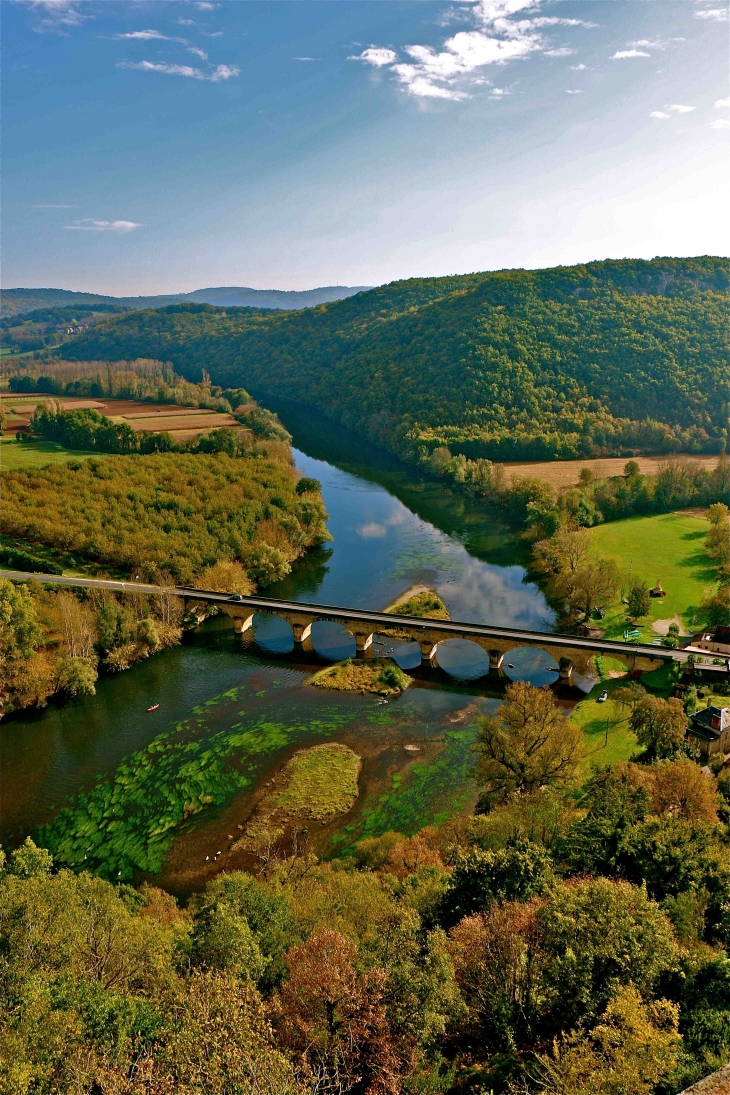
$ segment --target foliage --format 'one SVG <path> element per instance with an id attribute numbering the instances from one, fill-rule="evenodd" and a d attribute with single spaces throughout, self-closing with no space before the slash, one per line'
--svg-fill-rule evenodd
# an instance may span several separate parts
<path id="1" fill-rule="evenodd" d="M 409 616 L 438 619 L 449 619 L 449 613 L 443 601 L 434 590 L 425 590 L 413 595 L 403 602 L 385 610 L 397 616 Z"/>
<path id="2" fill-rule="evenodd" d="M 329 690 L 345 691 L 371 692 L 382 695 L 398 695 L 408 687 L 412 679 L 406 674 L 391 660 L 386 658 L 357 661 L 349 659 L 318 671 L 307 682 L 316 687 Z"/>
<path id="3" fill-rule="evenodd" d="M 345 745 L 336 742 L 318 745 L 298 752 L 291 758 L 286 767 L 287 786 L 275 796 L 276 805 L 286 812 L 318 820 L 329 819 L 333 814 L 344 813 L 352 807 L 358 794 L 358 779 L 362 763 L 361 758 Z"/>
<path id="4" fill-rule="evenodd" d="M 507 685 L 504 703 L 494 716 L 485 717 L 480 722 L 475 749 L 478 758 L 476 778 L 483 788 L 487 802 L 500 801 L 515 793 L 528 792 L 545 785 L 565 786 L 571 783 L 582 758 L 583 738 L 580 729 L 564 717 L 563 713 L 550 692 L 533 687 L 525 682 L 515 682 Z"/>
<path id="5" fill-rule="evenodd" d="M 627 609 L 628 615 L 634 618 L 639 618 L 648 615 L 650 608 L 650 598 L 649 587 L 644 583 L 637 583 L 630 588 L 628 595 L 627 602 Z"/>
<path id="6" fill-rule="evenodd" d="M 220 560 L 238 561 L 255 577 L 270 581 L 270 569 L 261 560 L 266 551 L 276 556 L 276 573 L 288 570 L 290 562 L 309 546 L 327 538 L 324 506 L 315 498 L 297 496 L 295 473 L 288 463 L 267 455 L 266 449 L 255 449 L 246 458 L 170 453 L 91 460 L 84 463 L 3 473 L 4 501 L 0 528 L 9 535 L 30 540 L 39 540 L 57 550 L 73 552 L 87 559 L 149 574 L 166 569 L 176 581 L 187 582 Z"/>
<path id="7" fill-rule="evenodd" d="M 657 697 L 647 695 L 636 704 L 630 717 L 630 724 L 639 744 L 643 746 L 650 758 L 673 756 L 683 742 L 688 726 L 688 722 L 681 701 L 675 698 L 667 700 Z"/>
<path id="8" fill-rule="evenodd" d="M 673 1070 L 677 1063 L 677 1053 L 681 1039 L 678 1033 L 678 1009 L 668 1001 L 660 1000 L 647 1005 L 633 985 L 619 990 L 607 1006 L 602 1018 L 591 1030 L 577 1029 L 555 1043 L 552 1055 L 540 1054 L 536 1071 L 539 1090 L 548 1095 L 652 1095 L 658 1083 Z"/>
<path id="9" fill-rule="evenodd" d="M 430 451 L 446 443 L 458 457 L 498 459 L 547 459 L 640 449 L 658 451 L 721 451 L 724 445 L 723 331 L 727 285 L 726 263 L 719 258 L 610 261 L 544 271 L 510 271 L 398 282 L 333 304 L 263 319 L 234 310 L 183 310 L 178 307 L 134 313 L 98 325 L 68 346 L 67 354 L 81 360 L 152 357 L 170 361 L 185 375 L 194 376 L 214 358 L 216 383 L 235 380 L 327 410 L 344 424 L 400 452 Z"/>

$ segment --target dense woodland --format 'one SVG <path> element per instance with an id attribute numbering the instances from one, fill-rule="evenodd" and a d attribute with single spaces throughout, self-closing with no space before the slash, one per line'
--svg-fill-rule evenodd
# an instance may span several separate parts
<path id="1" fill-rule="evenodd" d="M 454 455 L 492 460 L 561 458 L 643 452 L 719 452 L 725 450 L 727 409 L 725 337 L 729 264 L 723 259 L 708 258 L 610 261 L 541 271 L 512 271 L 400 282 L 306 311 L 266 317 L 249 309 L 223 309 L 205 305 L 182 305 L 131 314 L 102 323 L 63 348 L 67 357 L 81 360 L 150 357 L 168 360 L 184 375 L 197 380 L 205 368 L 219 384 L 238 384 L 322 408 L 350 428 L 412 459 L 427 457 L 433 449 L 446 444 Z"/>
<path id="2" fill-rule="evenodd" d="M 303 847 L 262 855 L 258 874 L 222 873 L 183 908 L 159 888 L 112 884 L 81 869 L 62 867 L 30 840 L 11 853 L 0 876 L 0 1092 L 16 1095 L 74 1092 L 101 1095 L 346 1095 L 537 1093 L 548 1095 L 671 1095 L 727 1060 L 730 1047 L 730 872 L 727 854 L 730 776 L 706 774 L 685 754 L 682 704 L 625 688 L 642 756 L 597 773 L 577 791 L 583 737 L 546 691 L 514 683 L 497 715 L 482 720 L 476 748 L 476 777 L 483 790 L 478 812 L 407 837 L 393 832 L 359 842 L 351 858 L 320 862 Z"/>

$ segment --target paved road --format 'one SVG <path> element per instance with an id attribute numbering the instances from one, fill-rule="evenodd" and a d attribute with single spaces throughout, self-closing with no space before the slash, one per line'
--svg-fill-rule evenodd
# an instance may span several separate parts
<path id="1" fill-rule="evenodd" d="M 558 647 L 580 651 L 625 657 L 629 655 L 645 656 L 683 662 L 688 656 L 686 652 L 647 644 L 636 644 L 534 631 L 461 622 L 399 616 L 395 618 L 399 626 L 407 624 L 412 631 L 433 631 L 461 638 L 492 638 L 513 641 L 518 645 L 535 645 L 543 648 Z M 390 614 L 254 596 L 237 598 L 235 605 L 239 608 L 251 608 L 254 612 L 291 613 L 350 624 L 361 623 L 371 626 L 373 631 L 394 626 L 394 616 Z M 34 580 L 50 584 L 107 589 L 119 592 L 160 594 L 165 591 L 161 587 L 141 583 L 37 574 L 18 571 L 2 571 L 0 576 L 15 580 Z M 230 595 L 223 593 L 176 585 L 167 591 L 186 599 L 234 605 Z"/>

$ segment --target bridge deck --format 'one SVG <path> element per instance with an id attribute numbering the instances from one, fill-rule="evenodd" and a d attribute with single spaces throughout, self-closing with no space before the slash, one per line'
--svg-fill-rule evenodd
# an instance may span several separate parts
<path id="1" fill-rule="evenodd" d="M 510 641 L 516 644 L 569 649 L 585 652 L 619 656 L 623 659 L 633 656 L 684 662 L 688 656 L 686 651 L 644 644 L 636 644 L 553 633 L 454 621 L 437 620 L 417 617 L 395 616 L 387 613 L 254 596 L 247 596 L 233 602 L 228 594 L 191 587 L 177 586 L 166 590 L 186 599 L 197 600 L 255 612 L 296 614 L 321 620 L 329 620 L 346 624 L 359 623 L 369 625 L 376 631 L 383 628 L 406 627 L 415 632 L 434 632 L 456 638 L 491 638 Z M 51 584 L 109 589 L 115 591 L 159 594 L 166 591 L 160 586 L 132 582 L 36 574 L 18 571 L 0 571 L 0 576 L 16 580 L 34 580 Z"/>

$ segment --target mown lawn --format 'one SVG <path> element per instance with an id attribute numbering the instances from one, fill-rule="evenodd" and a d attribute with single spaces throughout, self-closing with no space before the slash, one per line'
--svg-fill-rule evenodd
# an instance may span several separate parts
<path id="1" fill-rule="evenodd" d="M 689 632 L 692 618 L 699 615 L 699 604 L 704 592 L 717 585 L 717 578 L 704 553 L 704 539 L 710 524 L 705 520 L 680 514 L 665 514 L 656 516 L 631 518 L 598 526 L 590 531 L 598 555 L 614 557 L 628 581 L 644 581 L 652 588 L 658 579 L 666 593 L 665 597 L 651 600 L 650 614 L 636 625 L 646 642 L 658 638 L 651 625 L 654 620 L 681 617 L 683 634 Z M 606 619 L 602 623 L 607 638 L 621 640 L 626 624 L 626 607 L 617 603 L 607 607 Z"/>
<path id="2" fill-rule="evenodd" d="M 87 459 L 93 456 L 100 457 L 108 454 L 96 453 L 67 449 L 57 442 L 51 441 L 32 441 L 19 444 L 13 438 L 2 438 L 0 442 L 0 470 L 15 470 L 64 463 L 72 459 Z"/>
<path id="3" fill-rule="evenodd" d="M 636 739 L 628 724 L 628 710 L 613 702 L 612 695 L 615 690 L 626 685 L 626 679 L 602 680 L 584 700 L 580 702 L 571 715 L 571 719 L 583 729 L 586 747 L 586 755 L 581 768 L 581 776 L 586 780 L 590 775 L 593 767 L 601 767 L 628 759 L 637 749 Z M 604 689 L 609 692 L 609 697 L 602 705 L 597 702 L 599 696 Z"/>

